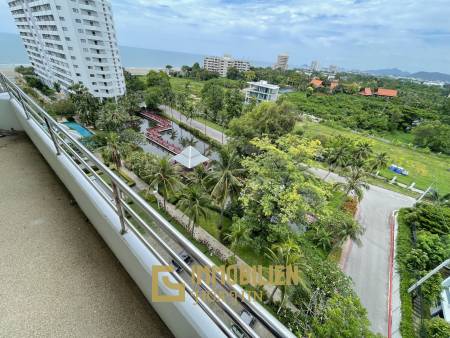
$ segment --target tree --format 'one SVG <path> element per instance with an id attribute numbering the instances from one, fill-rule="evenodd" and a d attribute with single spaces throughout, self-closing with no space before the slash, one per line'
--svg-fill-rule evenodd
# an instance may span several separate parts
<path id="1" fill-rule="evenodd" d="M 70 87 L 69 90 L 70 93 L 69 96 L 75 106 L 75 110 L 79 117 L 82 123 L 89 125 L 94 125 L 97 118 L 97 113 L 99 109 L 99 103 L 98 99 L 93 96 L 88 90 L 88 89 L 81 84 L 75 84 Z"/>
<path id="2" fill-rule="evenodd" d="M 144 92 L 144 96 L 145 102 L 147 108 L 153 110 L 157 110 L 162 102 L 163 95 L 162 92 L 161 88 L 157 87 L 150 87 Z"/>
<path id="3" fill-rule="evenodd" d="M 72 100 L 65 98 L 67 99 L 62 99 L 48 104 L 46 105 L 46 109 L 51 115 L 68 116 L 73 116 L 76 112 L 76 108 Z"/>
<path id="4" fill-rule="evenodd" d="M 325 179 L 329 176 L 332 171 L 338 168 L 342 168 L 348 165 L 349 154 L 352 144 L 352 140 L 349 139 L 340 135 L 336 137 L 332 138 L 331 142 L 327 145 L 324 151 L 324 158 L 329 167 L 329 171 L 325 177 Z"/>
<path id="5" fill-rule="evenodd" d="M 96 123 L 96 127 L 101 130 L 120 133 L 122 131 L 126 129 L 134 126 L 134 124 L 139 123 L 140 119 L 138 117 L 132 116 L 125 110 L 124 104 L 117 104 L 113 102 L 107 102 L 100 110 L 98 113 L 98 117 Z"/>
<path id="6" fill-rule="evenodd" d="M 273 140 L 293 130 L 295 123 L 296 117 L 291 105 L 286 102 L 279 104 L 272 102 L 263 102 L 255 107 L 251 110 L 246 112 L 239 117 L 231 120 L 229 124 L 229 135 L 233 138 L 233 142 L 238 148 L 242 152 L 249 154 L 253 152 L 254 148 L 249 147 L 250 140 L 256 138 L 266 136 Z"/>
<path id="7" fill-rule="evenodd" d="M 227 78 L 233 80 L 238 80 L 242 79 L 242 75 L 240 71 L 235 67 L 229 67 L 227 71 Z"/>
<path id="8" fill-rule="evenodd" d="M 247 228 L 240 223 L 236 223 L 232 225 L 231 230 L 227 235 L 226 233 L 225 239 L 229 241 L 230 243 L 230 248 L 232 251 L 234 256 L 236 256 L 236 249 L 248 242 L 249 238 L 249 233 L 248 228 Z"/>
<path id="9" fill-rule="evenodd" d="M 345 182 L 336 183 L 336 186 L 341 188 L 347 195 L 351 194 L 351 195 L 355 196 L 358 201 L 362 200 L 364 194 L 364 190 L 369 190 L 369 185 L 365 181 L 367 174 L 364 170 L 360 168 L 351 167 L 346 170 L 345 175 Z"/>
<path id="10" fill-rule="evenodd" d="M 303 254 L 298 244 L 289 236 L 285 242 L 273 245 L 272 249 L 268 249 L 266 255 L 273 265 L 279 265 L 283 267 L 284 271 L 286 271 L 287 267 L 295 265 L 299 266 L 304 267 L 301 263 L 301 259 L 303 258 Z M 288 285 L 282 285 L 281 290 L 282 294 L 279 308 L 277 312 L 279 312 L 284 305 L 286 293 Z M 273 289 L 271 294 L 269 297 L 267 302 L 269 303 L 273 302 L 273 298 L 279 286 L 277 284 Z M 303 276 L 299 276 L 299 284 L 304 286 L 306 290 L 306 283 L 302 277 Z"/>
<path id="11" fill-rule="evenodd" d="M 223 215 L 228 202 L 238 197 L 241 188 L 244 171 L 240 163 L 240 159 L 236 152 L 226 149 L 219 151 L 219 158 L 213 161 L 211 173 L 208 176 L 208 180 L 212 185 L 211 195 L 216 202 L 220 205 L 221 211 L 219 229 L 222 230 L 223 226 Z"/>
<path id="12" fill-rule="evenodd" d="M 227 123 L 232 119 L 240 116 L 242 112 L 243 107 L 244 97 L 240 91 L 241 90 L 235 89 L 231 89 L 225 92 L 224 103 L 224 108 L 226 117 L 226 121 Z"/>
<path id="13" fill-rule="evenodd" d="M 379 171 L 380 170 L 388 166 L 389 158 L 386 152 L 381 152 L 376 154 L 375 155 L 372 159 L 371 159 L 369 164 L 371 172 Z"/>
<path id="14" fill-rule="evenodd" d="M 207 82 L 204 86 L 201 92 L 201 96 L 203 103 L 211 117 L 212 121 L 217 121 L 218 114 L 223 108 L 224 95 L 224 91 L 223 87 L 218 84 L 214 82 Z"/>
<path id="15" fill-rule="evenodd" d="M 373 335 L 369 330 L 370 323 L 367 317 L 367 312 L 356 297 L 352 296 L 343 296 L 335 293 L 327 303 L 323 318 L 314 317 L 313 319 L 312 330 L 315 337 L 340 337 L 344 338 L 363 337 L 372 337 Z"/>
<path id="16" fill-rule="evenodd" d="M 208 210 L 209 200 L 206 194 L 197 186 L 189 186 L 182 190 L 177 206 L 189 217 L 190 221 L 189 228 L 193 237 L 194 237 L 195 226 L 201 218 L 206 219 Z"/>
<path id="17" fill-rule="evenodd" d="M 428 319 L 424 321 L 424 326 L 426 334 L 426 337 L 431 338 L 437 338 L 450 337 L 450 323 L 447 322 L 443 319 L 438 317 L 433 317 L 435 318 Z"/>
<path id="18" fill-rule="evenodd" d="M 443 152 L 450 155 L 450 125 L 442 123 L 438 121 L 433 121 L 431 122 L 425 122 L 414 128 L 412 132 L 414 136 L 414 143 L 422 147 L 427 147 L 433 151 L 439 152 Z"/>
<path id="19" fill-rule="evenodd" d="M 150 182 L 149 186 L 149 190 L 154 188 L 162 192 L 163 202 L 164 206 L 164 210 L 166 210 L 166 201 L 169 196 L 176 191 L 183 185 L 180 180 L 181 172 L 181 167 L 177 164 L 172 164 L 168 157 L 161 157 L 155 164 L 143 175 L 145 180 L 147 180 Z M 151 191 L 147 192 L 151 194 Z"/>
<path id="20" fill-rule="evenodd" d="M 130 153 L 132 149 L 143 142 L 143 138 L 141 134 L 137 133 L 132 130 L 126 130 L 119 134 L 114 132 L 109 132 L 106 136 L 106 145 L 100 148 L 103 157 L 106 161 L 114 163 L 116 169 L 120 169 L 122 165 L 122 160 L 126 155 Z"/>
<path id="21" fill-rule="evenodd" d="M 133 92 L 141 91 L 145 89 L 145 85 L 144 82 L 139 79 L 139 77 L 135 76 L 128 72 L 129 71 L 124 70 L 123 72 L 125 80 L 127 91 L 130 92 L 135 93 Z"/>

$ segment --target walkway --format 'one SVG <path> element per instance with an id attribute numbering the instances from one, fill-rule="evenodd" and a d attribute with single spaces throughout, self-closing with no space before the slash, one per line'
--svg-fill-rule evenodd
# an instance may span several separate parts
<path id="1" fill-rule="evenodd" d="M 183 114 L 174 109 L 164 105 L 161 105 L 160 108 L 166 115 L 172 116 L 176 119 L 186 124 L 191 126 L 206 135 L 220 143 L 226 144 L 228 141 L 228 137 L 223 133 L 213 128 L 206 126 L 202 123 L 194 119 L 190 120 Z"/>
<path id="2" fill-rule="evenodd" d="M 153 128 L 147 128 L 145 135 L 147 139 L 168 151 L 169 152 L 176 155 L 180 153 L 183 150 L 176 145 L 169 142 L 163 139 L 161 134 L 166 131 L 172 129 L 172 125 L 170 121 L 165 118 L 158 115 L 149 111 L 145 111 L 140 113 L 141 116 L 145 118 L 153 121 L 157 123 Z"/>
<path id="3" fill-rule="evenodd" d="M 0 274 L 1 278 L 0 335 L 7 337 L 69 337 L 149 337 L 171 337 L 172 335 L 93 227 L 73 201 L 70 195 L 37 150 L 26 136 L 22 134 L 0 139 L 0 229 Z"/>

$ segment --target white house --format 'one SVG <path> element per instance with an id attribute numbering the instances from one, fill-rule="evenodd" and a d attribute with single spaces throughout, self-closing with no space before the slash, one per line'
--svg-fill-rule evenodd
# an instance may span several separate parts
<path id="1" fill-rule="evenodd" d="M 258 82 L 247 82 L 249 85 L 249 87 L 245 89 L 245 103 L 249 103 L 254 100 L 258 103 L 264 101 L 275 101 L 278 99 L 279 91 L 279 86 L 270 84 L 266 81 L 262 80 Z"/>

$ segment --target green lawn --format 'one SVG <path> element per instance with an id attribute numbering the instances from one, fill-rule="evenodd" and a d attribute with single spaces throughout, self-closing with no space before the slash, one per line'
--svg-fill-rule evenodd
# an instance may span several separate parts
<path id="1" fill-rule="evenodd" d="M 205 82 L 198 81 L 190 79 L 174 77 L 171 77 L 170 80 L 171 85 L 174 92 L 177 93 L 183 91 L 185 88 L 187 82 L 188 84 L 189 82 L 191 91 L 195 96 L 199 97 L 202 89 Z"/>
<path id="2" fill-rule="evenodd" d="M 311 137 L 319 135 L 332 136 L 340 134 L 350 137 L 368 140 L 372 143 L 373 149 L 377 152 L 387 152 L 391 160 L 390 162 L 403 167 L 409 171 L 409 176 L 405 176 L 397 175 L 397 181 L 408 185 L 415 181 L 417 188 L 424 190 L 433 182 L 433 187 L 443 194 L 450 192 L 450 156 L 427 153 L 404 146 L 389 143 L 356 134 L 344 129 L 337 129 L 321 124 L 309 122 L 302 122 L 297 125 L 305 130 L 305 136 Z M 387 178 L 390 179 L 396 174 L 386 169 L 380 173 Z"/>

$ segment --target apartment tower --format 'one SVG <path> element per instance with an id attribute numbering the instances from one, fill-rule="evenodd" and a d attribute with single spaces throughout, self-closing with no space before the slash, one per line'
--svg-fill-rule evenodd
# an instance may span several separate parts
<path id="1" fill-rule="evenodd" d="M 119 55 L 111 6 L 108 0 L 15 0 L 8 3 L 32 65 L 36 73 L 47 86 L 53 87 L 58 82 L 64 91 L 73 84 L 82 83 L 95 97 L 106 98 L 121 96 L 125 93 L 125 83 Z"/>

